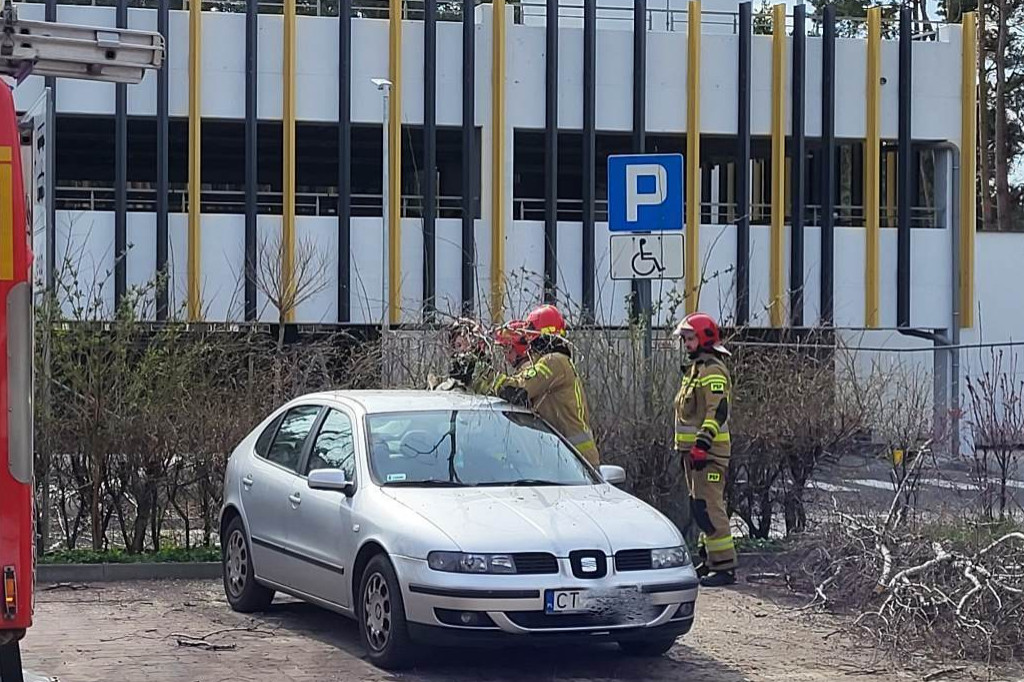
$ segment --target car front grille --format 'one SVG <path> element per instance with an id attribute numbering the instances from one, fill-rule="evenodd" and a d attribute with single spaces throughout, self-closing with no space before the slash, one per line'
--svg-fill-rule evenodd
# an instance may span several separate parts
<path id="1" fill-rule="evenodd" d="M 509 620 L 520 627 L 532 630 L 554 630 L 570 628 L 594 628 L 624 626 L 642 626 L 656 619 L 666 607 L 649 605 L 627 613 L 606 612 L 602 613 L 559 614 L 547 614 L 543 611 L 511 612 L 505 613 Z"/>
<path id="2" fill-rule="evenodd" d="M 539 575 L 540 574 L 557 574 L 559 571 L 557 560 L 553 554 L 541 552 L 529 552 L 525 553 L 517 553 L 512 556 L 515 564 L 517 574 Z"/>
<path id="3" fill-rule="evenodd" d="M 652 569 L 652 562 L 651 551 L 648 549 L 638 549 L 636 550 L 621 550 L 615 554 L 615 565 L 616 571 L 621 572 L 648 570 Z"/>

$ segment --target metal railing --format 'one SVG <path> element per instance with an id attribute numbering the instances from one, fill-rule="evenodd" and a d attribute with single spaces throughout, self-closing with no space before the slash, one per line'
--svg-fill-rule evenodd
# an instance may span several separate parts
<path id="1" fill-rule="evenodd" d="M 55 203 L 57 210 L 76 211 L 115 211 L 115 189 L 109 187 L 84 187 L 63 185 L 55 188 Z M 223 189 L 203 189 L 200 194 L 201 212 L 205 214 L 240 214 L 245 212 L 245 188 Z M 296 193 L 296 214 L 304 216 L 336 217 L 338 196 L 334 188 L 317 191 L 301 191 Z M 737 221 L 737 204 L 725 202 L 703 202 L 701 206 L 702 224 L 731 224 Z M 544 198 L 513 198 L 513 220 L 544 221 L 546 210 Z M 156 212 L 156 189 L 151 187 L 134 187 L 127 190 L 127 209 L 131 212 Z M 351 209 L 353 217 L 378 217 L 382 215 L 382 194 L 351 194 Z M 911 228 L 925 229 L 945 227 L 943 212 L 933 207 L 915 206 L 911 208 Z M 863 205 L 836 205 L 834 213 L 835 226 L 863 227 L 865 222 Z M 281 215 L 283 211 L 283 193 L 276 191 L 259 191 L 257 197 L 257 213 L 265 215 Z M 435 214 L 442 219 L 462 218 L 462 198 L 458 196 L 437 196 Z M 557 200 L 558 220 L 580 222 L 583 218 L 583 204 L 580 199 Z M 168 210 L 173 213 L 183 213 L 188 211 L 188 187 L 173 185 L 168 194 Z M 409 194 L 401 196 L 400 211 L 402 217 L 418 218 L 423 216 L 423 195 Z M 771 205 L 766 203 L 751 203 L 750 210 L 752 224 L 770 224 Z M 805 225 L 818 227 L 821 223 L 822 209 L 821 205 L 806 205 L 804 211 Z M 883 207 L 879 210 L 881 227 L 896 227 L 896 207 Z M 606 198 L 594 202 L 595 221 L 602 222 L 608 221 L 608 206 Z M 476 201 L 476 217 L 480 217 L 480 205 Z"/>
<path id="2" fill-rule="evenodd" d="M 109 187 L 79 187 L 66 185 L 55 187 L 55 205 L 58 210 L 77 212 L 86 211 L 114 211 L 116 207 L 115 190 Z M 241 214 L 245 212 L 245 189 L 203 189 L 200 193 L 201 212 L 205 214 Z M 338 196 L 335 190 L 322 191 L 302 191 L 296 193 L 296 214 L 303 216 L 336 216 Z M 352 194 L 350 198 L 352 217 L 378 217 L 382 215 L 382 194 Z M 127 210 L 131 212 L 156 212 L 156 188 L 136 187 L 127 190 Z M 257 213 L 265 215 L 281 215 L 283 211 L 283 193 L 275 191 L 260 191 L 257 196 Z M 462 198 L 458 196 L 438 196 L 436 203 L 437 218 L 462 218 Z M 188 212 L 188 187 L 176 186 L 168 191 L 168 211 L 174 213 Z M 403 195 L 401 201 L 401 217 L 423 217 L 423 199 L 421 195 Z"/>
<path id="3" fill-rule="evenodd" d="M 648 31 L 684 32 L 687 28 L 687 8 L 647 8 L 646 20 Z M 710 33 L 738 33 L 738 11 L 703 10 L 701 14 L 702 31 Z M 632 29 L 633 7 L 598 5 L 595 16 L 601 29 Z M 511 0 L 507 6 L 512 9 L 515 23 L 543 24 L 546 20 L 546 4 L 537 0 L 519 1 Z M 338 17 L 339 0 L 296 0 L 296 13 L 303 16 Z M 355 18 L 388 19 L 391 13 L 387 0 L 354 0 L 352 13 Z M 914 39 L 948 41 L 948 31 L 942 31 L 950 22 L 916 20 L 912 22 Z M 837 36 L 841 38 L 861 38 L 866 36 L 866 17 L 842 16 L 837 18 Z M 247 0 L 201 0 L 203 11 L 229 13 L 245 13 Z M 462 21 L 462 0 L 439 0 L 438 5 L 438 21 Z M 581 4 L 558 4 L 559 20 L 570 20 L 567 25 L 583 21 L 583 8 Z M 402 17 L 407 20 L 423 20 L 425 0 L 403 0 Z M 283 15 L 284 0 L 259 0 L 257 7 L 260 14 Z M 115 7 L 119 0 L 60 0 L 61 5 Z M 898 16 L 884 15 L 882 21 L 883 39 L 895 39 Z M 157 9 L 160 0 L 127 0 L 130 8 Z M 812 14 L 807 17 L 808 35 L 820 36 L 820 20 Z M 187 10 L 189 0 L 169 0 L 171 10 Z M 755 32 L 760 33 L 758 22 L 770 21 L 770 14 L 764 15 L 755 7 Z M 786 28 L 789 33 L 792 29 L 793 13 L 786 13 Z M 42 3 L 46 0 L 20 0 L 31 3 Z M 491 3 L 475 0 L 474 6 Z"/>
<path id="4" fill-rule="evenodd" d="M 731 224 L 737 222 L 737 207 L 735 203 L 719 202 L 701 202 L 701 224 Z M 541 198 L 514 198 L 513 203 L 513 215 L 516 220 L 542 221 L 545 217 L 545 200 Z M 911 228 L 928 229 L 944 227 L 943 214 L 933 207 L 917 206 L 911 208 Z M 863 227 L 865 223 L 864 208 L 859 205 L 836 205 L 834 212 L 834 225 L 842 227 Z M 558 219 L 573 222 L 582 222 L 582 201 L 578 199 L 558 199 L 557 204 Z M 771 205 L 766 203 L 751 203 L 750 208 L 751 224 L 760 225 L 770 224 Z M 805 226 L 821 226 L 822 207 L 818 205 L 806 205 L 804 211 Z M 882 227 L 896 227 L 896 208 L 882 207 L 880 211 L 880 222 Z M 606 222 L 608 218 L 607 200 L 597 200 L 594 205 L 595 221 Z M 785 221 L 789 223 L 790 217 L 788 210 Z"/>

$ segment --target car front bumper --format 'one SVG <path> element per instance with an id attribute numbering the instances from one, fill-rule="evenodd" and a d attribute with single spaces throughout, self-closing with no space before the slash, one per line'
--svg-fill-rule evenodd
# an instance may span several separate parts
<path id="1" fill-rule="evenodd" d="M 412 637 L 431 642 L 461 644 L 497 642 L 514 635 L 533 640 L 560 641 L 567 639 L 598 640 L 651 639 L 685 634 L 692 626 L 699 582 L 692 567 L 611 573 L 600 579 L 586 580 L 573 577 L 567 560 L 559 560 L 559 573 L 540 575 L 472 575 L 447 573 L 431 570 L 424 560 L 395 557 L 395 566 L 401 583 L 406 615 Z M 614 594 L 619 590 L 630 590 L 630 595 L 613 608 L 583 614 L 549 614 L 545 612 L 545 592 L 549 590 L 572 590 L 576 589 Z"/>

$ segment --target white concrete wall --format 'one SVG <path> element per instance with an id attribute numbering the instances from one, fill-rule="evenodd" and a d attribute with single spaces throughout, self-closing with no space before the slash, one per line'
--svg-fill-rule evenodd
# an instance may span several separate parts
<path id="1" fill-rule="evenodd" d="M 201 235 L 201 287 L 204 311 L 210 320 L 242 319 L 242 280 L 244 269 L 244 215 L 211 215 L 203 217 Z M 113 214 L 109 212 L 62 212 L 58 212 L 58 261 L 70 264 L 83 290 L 94 287 L 108 308 L 113 301 Z M 914 230 L 912 246 L 912 322 L 916 327 L 949 327 L 951 285 L 948 264 L 948 231 Z M 296 224 L 298 251 L 309 249 L 315 253 L 317 291 L 299 305 L 296 321 L 327 324 L 337 320 L 337 224 L 335 218 L 297 217 Z M 352 225 L 351 304 L 353 322 L 379 323 L 386 294 L 383 285 L 383 234 L 381 218 L 355 218 Z M 509 314 L 519 314 L 542 299 L 544 224 L 539 221 L 512 221 L 506 235 L 506 307 Z M 701 308 L 729 320 L 735 311 L 736 230 L 732 226 L 706 225 L 701 228 Z M 864 326 L 864 230 L 857 228 L 836 229 L 835 314 L 838 326 L 858 328 Z M 437 307 L 455 314 L 461 305 L 461 220 L 441 219 L 437 228 Z M 595 288 L 598 321 L 621 325 L 626 319 L 629 282 L 610 280 L 609 236 L 606 223 L 597 223 Z M 402 221 L 402 267 L 401 296 L 404 321 L 418 321 L 423 298 L 422 221 L 408 218 Z M 578 311 L 582 300 L 582 224 L 575 222 L 559 222 L 558 298 L 569 311 Z M 155 276 L 155 222 L 153 214 L 133 213 L 129 214 L 127 266 L 129 285 L 147 285 Z M 750 303 L 753 324 L 767 326 L 769 297 L 768 226 L 751 226 Z M 1009 318 L 1017 299 L 998 279 L 1006 269 L 981 267 L 978 290 L 979 318 L 989 326 Z M 881 327 L 895 327 L 896 230 L 884 229 L 881 238 Z M 184 305 L 186 286 L 186 216 L 171 215 L 171 309 Z M 818 228 L 808 228 L 805 237 L 805 322 L 815 324 L 819 314 L 820 238 Z M 653 290 L 660 325 L 677 319 L 685 281 L 655 282 Z M 484 221 L 477 221 L 477 299 L 485 304 L 489 294 L 490 236 Z M 1024 236 L 1000 235 L 1008 248 L 1001 250 L 984 247 L 994 235 L 983 234 L 979 239 L 978 263 L 1011 261 L 1015 254 L 1024 255 Z M 280 237 L 280 217 L 259 216 L 258 245 L 273 254 Z M 259 291 L 258 308 L 260 319 L 276 320 L 277 312 Z M 787 228 L 783 276 L 788 286 L 789 256 Z"/>
<path id="2" fill-rule="evenodd" d="M 509 24 L 506 162 L 503 172 L 507 228 L 504 270 L 515 293 L 505 302 L 512 311 L 539 299 L 543 256 L 543 225 L 511 219 L 513 129 L 542 127 L 544 106 L 544 27 Z M 959 32 L 954 26 L 945 42 L 915 44 L 914 137 L 959 142 L 959 76 Z M 243 117 L 244 15 L 206 13 L 203 28 L 203 114 L 211 118 Z M 212 319 L 234 319 L 241 317 L 242 215 L 211 215 L 203 218 L 201 280 L 205 307 Z M 337 20 L 301 16 L 298 21 L 298 116 L 304 120 L 331 121 L 337 119 Z M 648 129 L 657 133 L 685 131 L 686 31 L 663 31 L 656 21 L 648 43 Z M 598 128 L 627 131 L 631 129 L 632 39 L 627 24 L 607 19 L 598 34 Z M 477 303 L 486 308 L 490 288 L 491 146 L 490 7 L 480 7 L 477 28 L 477 124 L 482 126 L 482 219 L 476 222 Z M 729 32 L 711 29 L 703 38 L 702 79 L 702 133 L 727 135 L 735 132 L 737 38 Z M 949 326 L 949 238 L 946 230 L 914 230 L 913 323 L 922 326 Z M 361 217 L 352 224 L 352 320 L 373 323 L 382 317 L 381 220 Z M 353 29 L 353 118 L 361 123 L 381 120 L 380 97 L 369 79 L 387 71 L 387 22 L 356 19 Z M 702 231 L 703 307 L 728 317 L 734 309 L 735 232 L 730 227 L 708 225 Z M 837 230 L 836 322 L 847 327 L 863 325 L 863 230 L 846 228 Z M 864 135 L 864 42 L 844 39 L 838 44 L 837 135 L 855 139 Z M 101 279 L 113 266 L 112 216 L 108 213 L 80 214 L 58 237 L 58 253 L 69 244 L 81 252 L 80 265 L 92 268 L 91 279 Z M 336 320 L 336 232 L 333 218 L 298 218 L 298 238 L 311 240 L 329 263 L 325 288 L 300 307 L 299 320 L 313 322 Z M 438 123 L 458 126 L 461 114 L 461 25 L 442 22 L 438 42 Z M 564 129 L 582 125 L 582 35 L 577 26 L 561 28 L 559 122 Z M 259 111 L 261 118 L 278 118 L 281 110 L 281 18 L 260 16 Z M 437 294 L 440 307 L 459 308 L 461 229 L 458 219 L 438 222 Z M 404 319 L 414 319 L 422 297 L 422 231 L 418 220 L 405 219 L 402 232 L 402 294 Z M 559 286 L 564 306 L 578 307 L 582 293 L 582 227 L 567 221 L 559 225 Z M 609 323 L 623 322 L 629 285 L 608 279 L 608 227 L 599 224 L 596 238 L 598 315 Z M 168 47 L 172 115 L 187 114 L 187 14 L 173 12 Z M 403 122 L 422 121 L 421 25 L 405 23 Z M 755 35 L 752 82 L 754 134 L 769 134 L 771 38 Z M 113 85 L 60 81 L 57 106 L 61 112 L 112 114 Z M 152 276 L 155 250 L 152 215 L 130 215 L 129 279 L 140 283 Z M 756 322 L 765 323 L 768 294 L 768 228 L 756 225 L 751 232 L 751 310 Z M 883 137 L 896 135 L 897 54 L 895 42 L 883 43 Z M 882 326 L 895 323 L 895 231 L 882 231 Z M 185 287 L 185 215 L 171 218 L 172 310 L 183 303 Z M 805 317 L 812 324 L 818 316 L 819 234 L 813 227 L 806 232 Z M 820 40 L 808 40 L 807 122 L 809 135 L 819 134 Z M 149 74 L 141 84 L 128 88 L 131 115 L 155 113 L 155 74 Z M 60 20 L 111 26 L 115 18 L 110 8 L 60 6 Z M 40 79 L 32 77 L 16 90 L 19 105 L 28 106 L 39 93 Z M 663 318 L 670 315 L 670 294 L 680 286 L 666 283 L 654 287 Z M 155 28 L 155 11 L 130 10 L 131 26 Z M 269 237 L 279 232 L 280 218 L 261 216 L 260 235 Z M 277 314 L 260 297 L 260 318 L 271 319 Z M 41 16 L 41 4 L 22 7 L 25 18 Z M 785 273 L 788 282 L 788 234 Z"/>
<path id="3" fill-rule="evenodd" d="M 917 138 L 959 142 L 960 96 L 960 72 L 959 28 L 950 26 L 948 42 L 915 42 L 913 135 Z M 206 12 L 202 18 L 202 114 L 208 118 L 244 118 L 244 15 Z M 297 18 L 297 117 L 309 121 L 337 121 L 338 64 L 337 21 L 331 18 L 301 17 Z M 651 132 L 685 132 L 687 36 L 684 29 L 667 32 L 657 20 L 648 36 L 647 127 Z M 510 128 L 541 128 L 544 120 L 544 27 L 508 23 L 507 122 Z M 626 131 L 632 128 L 632 35 L 618 21 L 602 22 L 597 47 L 597 128 Z M 702 133 L 732 135 L 736 129 L 736 61 L 739 37 L 719 31 L 710 23 L 702 40 Z M 355 122 L 380 122 L 381 97 L 369 79 L 388 74 L 388 25 L 386 20 L 355 19 L 353 23 L 352 76 L 352 115 Z M 865 41 L 844 39 L 837 42 L 836 135 L 860 139 L 865 133 Z M 258 117 L 272 119 L 281 117 L 282 85 L 282 18 L 263 14 L 259 19 L 258 74 Z M 438 125 L 461 124 L 461 24 L 441 21 L 438 25 Z M 582 30 L 567 26 L 559 31 L 559 125 L 565 129 L 582 126 Z M 409 21 L 403 27 L 403 123 L 420 124 L 423 117 L 422 23 Z M 170 75 L 170 115 L 188 115 L 188 13 L 171 12 L 166 65 Z M 771 36 L 754 36 L 752 63 L 752 130 L 755 135 L 770 134 Z M 72 113 L 113 114 L 114 85 L 63 79 L 58 85 L 58 111 Z M 491 42 L 490 7 L 478 8 L 476 63 L 477 123 L 483 125 L 490 119 L 491 86 L 490 67 Z M 897 130 L 898 53 L 895 41 L 882 42 L 882 137 L 895 138 Z M 806 118 L 809 136 L 820 133 L 820 38 L 807 38 Z M 138 85 L 129 86 L 129 115 L 154 115 L 157 77 L 151 73 Z M 61 6 L 58 20 L 93 25 L 114 26 L 114 8 Z M 39 93 L 42 79 L 31 77 L 15 91 L 19 108 L 28 107 Z M 156 30 L 156 10 L 130 9 L 129 26 Z M 26 18 L 42 18 L 42 4 L 25 4 L 20 10 Z M 787 45 L 787 89 L 791 51 Z"/>

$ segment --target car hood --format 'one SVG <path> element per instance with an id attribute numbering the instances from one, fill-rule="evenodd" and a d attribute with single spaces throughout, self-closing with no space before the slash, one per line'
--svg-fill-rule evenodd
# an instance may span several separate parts
<path id="1" fill-rule="evenodd" d="M 563 558 L 575 549 L 598 549 L 610 554 L 622 549 L 676 546 L 682 543 L 682 537 L 674 525 L 649 505 L 609 485 L 585 486 L 446 488 L 381 488 L 386 495 L 430 522 L 454 540 L 461 550 L 476 552 L 512 552 L 549 551 Z"/>

